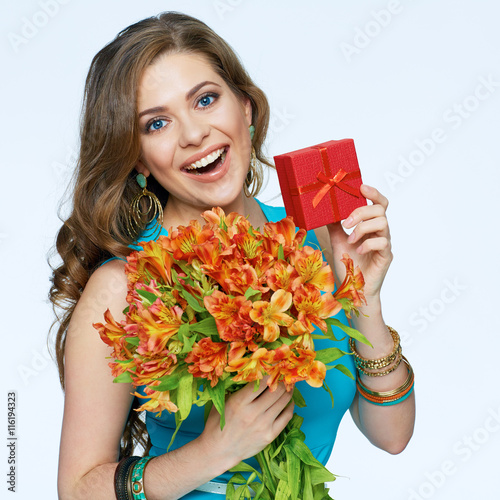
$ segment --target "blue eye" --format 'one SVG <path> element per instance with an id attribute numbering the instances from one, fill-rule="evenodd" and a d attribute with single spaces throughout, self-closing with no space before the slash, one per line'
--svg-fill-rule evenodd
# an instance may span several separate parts
<path id="1" fill-rule="evenodd" d="M 156 119 L 154 120 L 148 124 L 147 129 L 147 131 L 156 131 L 162 129 L 165 125 L 166 127 L 166 120 L 162 119 Z"/>
<path id="2" fill-rule="evenodd" d="M 211 94 L 206 94 L 203 96 L 198 100 L 198 104 L 203 108 L 210 107 L 208 106 L 212 105 L 218 96 L 218 95 L 214 93 L 209 93 Z"/>
<path id="3" fill-rule="evenodd" d="M 202 98 L 199 102 L 202 107 L 205 107 L 211 104 L 212 103 L 214 98 L 211 96 L 206 96 Z"/>

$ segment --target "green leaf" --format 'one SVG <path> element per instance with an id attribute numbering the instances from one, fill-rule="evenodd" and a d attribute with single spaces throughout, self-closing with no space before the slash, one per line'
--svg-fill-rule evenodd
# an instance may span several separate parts
<path id="1" fill-rule="evenodd" d="M 261 299 L 262 295 L 261 291 L 257 290 L 255 290 L 251 287 L 250 287 L 246 290 L 245 294 L 245 298 L 248 300 L 252 299 L 252 301 L 259 300 Z"/>
<path id="2" fill-rule="evenodd" d="M 312 487 L 313 485 L 311 479 L 311 470 L 317 470 L 315 469 L 311 469 L 311 467 L 307 465 L 303 465 L 303 485 L 302 490 L 303 500 L 313 500 L 313 491 Z"/>
<path id="3" fill-rule="evenodd" d="M 289 346 L 293 344 L 293 341 L 290 339 L 285 337 L 281 337 L 280 340 L 281 340 L 283 344 L 285 344 Z"/>
<path id="4" fill-rule="evenodd" d="M 333 394 L 331 390 L 328 385 L 327 385 L 325 381 L 323 383 L 323 387 L 329 394 L 331 398 L 332 402 L 332 409 L 334 406 L 334 399 Z"/>
<path id="5" fill-rule="evenodd" d="M 357 330 L 351 327 L 344 324 L 337 319 L 333 318 L 329 318 L 325 320 L 327 323 L 338 327 L 348 335 L 353 338 L 371 347 L 373 347 L 371 343 L 367 340 L 365 336 Z"/>
<path id="6" fill-rule="evenodd" d="M 285 260 L 284 251 L 283 247 L 280 243 L 278 251 L 278 259 L 281 260 Z"/>
<path id="7" fill-rule="evenodd" d="M 130 383 L 132 382 L 132 378 L 130 373 L 127 371 L 126 371 L 114 378 L 113 383 Z"/>
<path id="8" fill-rule="evenodd" d="M 140 340 L 137 336 L 134 336 L 130 337 L 126 337 L 126 341 L 127 343 L 136 347 L 139 345 Z"/>
<path id="9" fill-rule="evenodd" d="M 289 445 L 284 446 L 286 456 L 286 460 L 288 480 L 288 484 L 290 488 L 292 500 L 297 500 L 300 491 L 301 467 L 301 462 L 295 453 L 290 450 Z"/>
<path id="10" fill-rule="evenodd" d="M 179 412 L 176 412 L 175 415 L 176 428 L 173 434 L 169 443 L 166 451 L 168 452 L 173 443 L 178 432 L 181 426 L 182 422 L 182 421 L 180 418 Z"/>
<path id="11" fill-rule="evenodd" d="M 325 468 L 312 468 L 310 471 L 310 480 L 312 485 L 321 484 L 321 483 L 330 482 L 334 481 L 337 477 Z"/>
<path id="12" fill-rule="evenodd" d="M 286 480 L 280 480 L 276 493 L 276 495 L 275 500 L 289 500 L 291 493 L 290 487 Z"/>
<path id="13" fill-rule="evenodd" d="M 187 323 L 183 323 L 180 327 L 178 333 L 178 337 L 183 343 L 183 347 L 180 353 L 189 353 L 192 349 L 192 347 L 195 342 L 197 338 L 196 334 L 190 336 L 190 325 Z"/>
<path id="14" fill-rule="evenodd" d="M 200 306 L 199 301 L 186 290 L 185 289 L 181 289 L 180 291 L 181 295 L 185 298 L 189 305 L 197 312 L 201 312 L 206 311 L 204 307 Z"/>
<path id="15" fill-rule="evenodd" d="M 180 415 L 181 420 L 185 420 L 188 416 L 191 410 L 192 404 L 192 392 L 193 376 L 190 372 L 185 372 L 181 377 L 179 381 L 179 385 L 177 391 L 177 405 L 179 409 L 178 412 Z"/>
<path id="16" fill-rule="evenodd" d="M 313 490 L 314 500 L 324 500 L 328 499 L 333 500 L 331 496 L 328 494 L 329 490 L 329 489 L 325 487 L 324 483 L 322 484 L 318 484 L 313 487 Z"/>
<path id="17" fill-rule="evenodd" d="M 237 473 L 233 475 L 228 483 L 229 484 L 245 484 L 246 486 L 246 479 L 241 474 Z"/>
<path id="18" fill-rule="evenodd" d="M 210 383 L 207 383 L 206 387 L 215 407 L 220 415 L 220 423 L 221 431 L 224 427 L 225 423 L 225 417 L 224 413 L 225 407 L 225 384 L 223 380 L 219 380 L 216 386 L 212 387 Z"/>
<path id="19" fill-rule="evenodd" d="M 147 303 L 147 305 L 152 305 L 159 297 L 155 294 L 146 290 L 136 289 L 138 295 L 142 297 Z"/>
<path id="20" fill-rule="evenodd" d="M 234 472 L 232 473 L 239 472 L 255 472 L 257 473 L 256 469 L 251 466 L 242 460 L 240 463 L 230 469 L 229 468 L 229 472 Z"/>
<path id="21" fill-rule="evenodd" d="M 261 482 L 253 482 L 249 485 L 255 492 L 254 500 L 272 500 L 267 491 L 265 492 L 264 493 L 265 485 Z"/>
<path id="22" fill-rule="evenodd" d="M 353 380 L 355 380 L 354 376 L 352 374 L 348 368 L 343 365 L 343 364 L 340 363 L 332 367 L 338 370 Z"/>
<path id="23" fill-rule="evenodd" d="M 293 439 L 290 443 L 290 450 L 294 453 L 306 464 L 311 466 L 320 468 L 324 467 L 312 454 L 312 453 L 306 444 L 301 440 L 297 439 Z"/>
<path id="24" fill-rule="evenodd" d="M 333 341 L 342 341 L 345 337 L 345 336 L 338 340 L 334 334 L 332 320 L 333 322 L 334 318 L 328 318 L 324 320 L 327 324 L 327 330 L 323 335 L 329 339 Z M 337 321 L 339 320 L 334 320 Z"/>
<path id="25" fill-rule="evenodd" d="M 292 398 L 294 402 L 297 407 L 302 408 L 307 406 L 305 401 L 302 395 L 299 390 L 295 385 L 294 388 Z"/>
<path id="26" fill-rule="evenodd" d="M 275 461 L 270 462 L 270 467 L 272 475 L 281 481 L 282 479 L 286 482 L 288 477 L 286 472 L 281 468 L 278 465 Z"/>
<path id="27" fill-rule="evenodd" d="M 230 485 L 229 481 L 226 490 L 226 500 L 235 500 L 236 498 L 236 491 L 231 482 L 231 484 Z"/>
<path id="28" fill-rule="evenodd" d="M 159 379 L 161 381 L 159 385 L 155 387 L 155 390 L 160 391 L 169 391 L 175 389 L 179 386 L 180 375 L 177 373 L 172 373 L 172 374 L 164 376 Z"/>
<path id="29" fill-rule="evenodd" d="M 196 323 L 189 324 L 189 332 L 198 332 L 207 335 L 212 335 L 218 333 L 214 317 L 210 316 Z"/>
<path id="30" fill-rule="evenodd" d="M 345 355 L 348 355 L 348 353 L 336 347 L 326 348 L 327 349 L 318 350 L 316 354 L 315 360 L 320 361 L 326 364 L 330 363 L 340 358 Z"/>

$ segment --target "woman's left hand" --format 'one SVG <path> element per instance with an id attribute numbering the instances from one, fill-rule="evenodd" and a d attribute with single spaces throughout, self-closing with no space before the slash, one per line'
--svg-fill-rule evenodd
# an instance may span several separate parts
<path id="1" fill-rule="evenodd" d="M 336 267 L 335 271 L 340 282 L 344 279 L 345 269 L 337 264 L 342 257 L 343 253 L 347 253 L 360 268 L 365 280 L 364 293 L 369 303 L 371 298 L 379 298 L 381 286 L 393 257 L 391 249 L 390 235 L 386 212 L 389 200 L 373 187 L 364 184 L 360 186 L 361 194 L 374 204 L 356 208 L 342 224 L 340 222 L 327 225 L 333 250 L 333 256 Z M 351 234 L 347 235 L 344 229 L 354 228 Z"/>

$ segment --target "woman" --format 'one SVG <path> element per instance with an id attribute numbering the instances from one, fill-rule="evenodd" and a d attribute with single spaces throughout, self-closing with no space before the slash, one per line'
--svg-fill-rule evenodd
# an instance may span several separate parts
<path id="1" fill-rule="evenodd" d="M 261 227 L 270 219 L 285 215 L 254 200 L 263 179 L 258 161 L 251 161 L 252 147 L 259 162 L 268 164 L 261 152 L 270 115 L 266 98 L 248 76 L 231 48 L 202 22 L 178 13 L 168 13 L 139 22 L 124 30 L 94 58 L 87 78 L 78 171 L 75 188 L 73 212 L 59 232 L 56 246 L 64 262 L 54 273 L 51 301 L 63 309 L 56 343 L 61 380 L 66 394 L 60 453 L 58 489 L 61 499 L 111 499 L 122 486 L 120 477 L 138 462 L 118 459 L 132 455 L 136 440 L 145 446 L 147 455 L 151 444 L 135 411 L 137 404 L 129 384 L 114 384 L 108 365 L 109 347 L 102 342 L 94 327 L 108 307 L 116 320 L 122 319 L 127 288 L 123 259 L 138 240 L 151 238 L 129 219 L 129 206 L 145 185 L 138 185 L 138 173 L 147 178 L 147 189 L 157 195 L 164 210 L 163 230 L 200 218 L 200 213 L 214 206 L 246 215 L 254 227 Z M 217 412 L 212 411 L 204 427 L 189 429 L 177 448 L 165 454 L 167 428 L 147 414 L 149 437 L 153 437 L 152 458 L 141 477 L 148 500 L 181 498 L 211 498 L 216 490 L 210 482 L 241 461 L 258 453 L 280 433 L 294 412 L 291 396 L 282 386 L 271 393 L 263 383 L 256 393 L 251 384 L 229 398 L 226 405 L 226 425 L 221 432 Z M 374 188 L 362 185 L 362 194 L 374 203 L 355 210 L 343 225 L 354 230 L 349 238 L 339 223 L 315 232 L 328 261 L 334 266 L 339 280 L 343 280 L 340 261 L 344 252 L 355 255 L 366 279 L 365 293 L 368 304 L 354 326 L 364 333 L 375 347 L 354 346 L 362 365 L 360 379 L 373 393 L 391 391 L 403 386 L 408 377 L 408 369 L 388 354 L 396 352 L 397 342 L 384 323 L 381 313 L 380 289 L 392 257 L 386 216 L 387 200 Z M 378 405 L 359 395 L 353 382 L 335 394 L 335 422 L 331 424 L 330 441 L 318 452 L 323 463 L 328 459 L 339 422 L 348 405 L 358 427 L 377 446 L 395 454 L 404 449 L 412 433 L 414 418 L 413 394 L 392 405 Z M 369 361 L 384 358 L 391 360 L 384 364 Z"/>

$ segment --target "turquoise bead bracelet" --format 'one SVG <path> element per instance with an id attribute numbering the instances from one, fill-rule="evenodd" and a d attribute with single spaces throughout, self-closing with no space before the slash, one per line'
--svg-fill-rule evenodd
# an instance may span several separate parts
<path id="1" fill-rule="evenodd" d="M 144 490 L 143 478 L 145 466 L 154 457 L 144 457 L 137 462 L 134 466 L 132 473 L 132 492 L 134 500 L 147 500 Z"/>
<path id="2" fill-rule="evenodd" d="M 400 398 L 392 401 L 386 402 L 376 402 L 365 397 L 363 395 L 361 392 L 359 393 L 361 397 L 372 404 L 379 406 L 391 406 L 402 402 L 408 398 L 414 390 L 414 386 L 412 386 L 410 390 L 404 395 Z"/>

